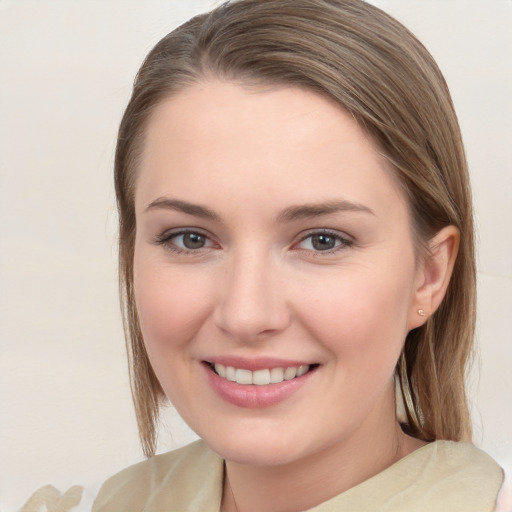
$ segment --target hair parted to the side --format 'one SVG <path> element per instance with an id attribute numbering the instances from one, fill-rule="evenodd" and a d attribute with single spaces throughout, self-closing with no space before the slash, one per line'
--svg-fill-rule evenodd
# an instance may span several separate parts
<path id="1" fill-rule="evenodd" d="M 133 288 L 133 262 L 136 225 L 134 199 L 138 160 L 143 149 L 145 126 L 153 110 L 166 98 L 194 83 L 212 78 L 255 85 L 288 85 L 306 88 L 331 98 L 346 109 L 374 139 L 392 164 L 409 204 L 414 231 L 420 255 L 431 237 L 448 224 L 459 228 L 461 242 L 449 288 L 441 305 L 422 327 L 415 329 L 408 334 L 397 371 L 407 407 L 408 432 L 421 439 L 471 439 L 471 430 L 465 387 L 465 374 L 473 343 L 475 318 L 475 272 L 472 211 L 468 173 L 460 131 L 447 86 L 435 62 L 420 42 L 402 25 L 380 10 L 360 0 L 235 0 L 194 18 L 164 37 L 147 56 L 135 80 L 133 92 L 120 126 L 115 161 L 115 181 L 120 223 L 120 285 L 133 395 L 143 450 L 148 456 L 154 453 L 160 402 L 164 394 L 148 360 L 138 320 Z"/>

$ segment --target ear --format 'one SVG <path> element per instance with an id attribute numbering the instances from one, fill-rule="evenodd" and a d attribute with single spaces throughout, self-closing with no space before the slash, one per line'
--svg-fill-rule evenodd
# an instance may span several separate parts
<path id="1" fill-rule="evenodd" d="M 421 326 L 436 311 L 445 295 L 453 270 L 458 251 L 460 238 L 459 230 L 451 224 L 439 231 L 428 243 L 429 251 L 419 263 L 416 273 L 414 293 L 408 320 L 408 330 Z"/>

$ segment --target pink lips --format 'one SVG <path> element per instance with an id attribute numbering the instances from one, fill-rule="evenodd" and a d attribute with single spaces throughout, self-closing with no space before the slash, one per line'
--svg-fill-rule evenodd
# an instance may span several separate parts
<path id="1" fill-rule="evenodd" d="M 274 406 L 287 399 L 301 388 L 315 372 L 313 369 L 300 377 L 274 384 L 260 386 L 254 385 L 244 385 L 224 379 L 215 373 L 209 364 L 204 364 L 204 371 L 213 390 L 224 400 L 236 406 L 254 409 Z M 308 363 L 281 359 L 269 358 L 248 359 L 236 357 L 220 357 L 207 360 L 211 363 L 217 363 L 227 366 L 254 371 L 275 368 L 297 367 Z"/>

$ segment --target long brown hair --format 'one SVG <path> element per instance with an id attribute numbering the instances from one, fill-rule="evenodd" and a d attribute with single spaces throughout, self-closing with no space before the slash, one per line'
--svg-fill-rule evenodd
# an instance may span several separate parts
<path id="1" fill-rule="evenodd" d="M 148 360 L 139 324 L 133 290 L 133 265 L 135 230 L 134 192 L 139 158 L 144 144 L 144 130 L 149 117 L 162 100 L 192 84 L 210 77 L 259 85 L 291 85 L 309 89 L 333 99 L 345 108 L 373 138 L 393 165 L 409 204 L 415 236 L 419 249 L 443 227 L 454 224 L 460 231 L 461 243 L 448 291 L 441 305 L 422 327 L 412 330 L 406 338 L 402 356 L 397 365 L 397 376 L 406 399 L 407 431 L 422 440 L 447 439 L 470 439 L 471 431 L 465 387 L 465 373 L 473 342 L 475 317 L 475 272 L 472 209 L 467 166 L 459 127 L 445 80 L 430 54 L 406 28 L 382 11 L 360 0 L 238 0 L 224 4 L 209 13 L 195 17 L 163 38 L 147 56 L 135 80 L 133 92 L 120 126 L 115 162 L 115 181 L 120 223 L 119 258 L 120 285 L 133 395 L 142 445 L 146 455 L 154 454 L 160 402 L 164 394 Z"/>

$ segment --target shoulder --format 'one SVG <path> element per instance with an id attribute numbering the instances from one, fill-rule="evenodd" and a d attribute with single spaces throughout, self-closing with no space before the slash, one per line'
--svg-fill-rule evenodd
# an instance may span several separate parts
<path id="1" fill-rule="evenodd" d="M 200 440 L 174 451 L 152 457 L 147 460 L 129 467 L 109 478 L 102 486 L 93 506 L 93 512 L 117 512 L 155 510 L 165 507 L 169 510 L 179 510 L 178 506 L 186 506 L 188 511 L 193 509 L 189 508 L 189 502 L 196 500 L 210 501 L 216 499 L 221 490 L 223 467 L 222 460 L 214 453 Z"/>
<path id="2" fill-rule="evenodd" d="M 441 474 L 448 477 L 450 474 L 457 475 L 463 475 L 468 479 L 495 481 L 501 483 L 503 479 L 503 472 L 500 466 L 486 453 L 470 443 L 446 441 L 438 441 L 424 448 L 426 454 L 418 453 L 428 464 L 433 473 Z"/>
<path id="3" fill-rule="evenodd" d="M 497 496 L 503 480 L 503 473 L 499 465 L 488 455 L 471 444 L 447 441 L 438 441 L 426 445 L 403 458 L 382 472 L 323 504 L 310 510 L 309 512 L 336 512 L 340 510 L 350 510 L 350 512 L 367 512 L 371 510 L 383 512 L 491 512 L 495 510 Z"/>
<path id="4" fill-rule="evenodd" d="M 446 441 L 438 441 L 428 445 L 413 453 L 398 464 L 398 469 L 411 475 L 415 475 L 413 487 L 418 497 L 416 504 L 418 510 L 435 510 L 455 512 L 487 511 L 492 512 L 495 508 L 497 496 L 503 481 L 503 472 L 501 467 L 487 454 L 470 443 Z"/>

